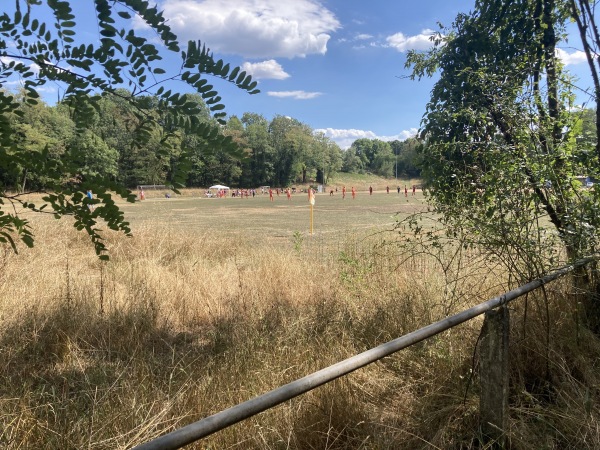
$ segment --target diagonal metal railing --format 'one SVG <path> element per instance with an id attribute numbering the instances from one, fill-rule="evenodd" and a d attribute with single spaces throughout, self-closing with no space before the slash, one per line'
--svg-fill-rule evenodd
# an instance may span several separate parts
<path id="1" fill-rule="evenodd" d="M 246 419 L 343 376 L 401 350 L 492 310 L 565 275 L 580 267 L 598 259 L 595 257 L 588 257 L 568 265 L 497 297 L 488 300 L 452 316 L 448 317 L 417 330 L 296 380 L 259 396 L 222 411 L 138 446 L 133 450 L 166 450 L 177 449 Z"/>

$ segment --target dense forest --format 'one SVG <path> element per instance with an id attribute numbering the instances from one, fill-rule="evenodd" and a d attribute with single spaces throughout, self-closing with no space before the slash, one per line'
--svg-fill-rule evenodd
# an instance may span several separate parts
<path id="1" fill-rule="evenodd" d="M 164 137 L 161 129 L 150 130 L 151 138 L 143 146 L 137 143 L 134 132 L 139 128 L 139 117 L 133 112 L 137 105 L 145 110 L 156 110 L 158 117 L 160 105 L 156 97 L 148 96 L 137 97 L 133 103 L 130 92 L 122 88 L 114 94 L 99 97 L 88 128 L 82 133 L 77 131 L 72 109 L 66 104 L 60 102 L 53 106 L 43 103 L 29 104 L 22 93 L 13 94 L 22 98 L 20 114 L 13 113 L 10 118 L 17 133 L 16 140 L 20 148 L 59 160 L 73 158 L 80 169 L 81 176 L 98 176 L 107 177 L 118 183 L 132 188 L 142 184 L 173 184 L 173 176 L 183 151 L 193 154 L 185 183 L 187 187 L 206 186 L 217 182 L 246 187 L 264 185 L 285 186 L 298 182 L 328 182 L 336 172 L 371 173 L 383 176 L 406 175 L 415 176 L 419 175 L 416 139 L 387 142 L 376 139 L 360 139 L 355 141 L 349 149 L 343 150 L 333 141 L 293 118 L 278 115 L 270 121 L 257 113 L 246 113 L 240 118 L 232 115 L 220 129 L 225 136 L 230 136 L 240 147 L 241 153 L 237 155 L 211 148 L 207 142 L 182 131 L 169 136 L 169 152 L 164 152 Z M 0 168 L 0 184 L 10 190 L 21 191 L 43 189 L 45 185 L 45 174 L 22 168 L 16 162 L 8 170 Z M 198 120 L 216 124 L 199 94 L 187 94 L 185 100 L 196 104 L 202 113 Z"/>

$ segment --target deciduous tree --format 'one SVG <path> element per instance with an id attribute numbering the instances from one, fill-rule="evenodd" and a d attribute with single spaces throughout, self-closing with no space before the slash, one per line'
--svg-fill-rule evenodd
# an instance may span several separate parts
<path id="1" fill-rule="evenodd" d="M 436 209 L 441 212 L 452 234 L 461 233 L 496 254 L 518 281 L 538 275 L 557 263 L 556 254 L 557 244 L 563 245 L 569 260 L 597 252 L 597 232 L 600 225 L 600 189 L 585 190 L 578 178 L 581 174 L 597 176 L 600 167 L 599 158 L 588 158 L 598 140 L 580 140 L 580 121 L 570 111 L 574 108 L 573 80 L 564 69 L 556 53 L 558 43 L 565 37 L 565 22 L 588 3 L 557 0 L 477 0 L 473 13 L 458 15 L 451 29 L 439 33 L 434 39 L 435 47 L 426 54 L 411 52 L 406 64 L 413 68 L 413 77 L 419 78 L 439 70 L 440 78 L 434 87 L 423 121 L 421 136 L 423 140 L 423 174 Z M 597 33 L 590 30 L 593 41 L 598 43 Z M 544 223 L 550 223 L 554 230 L 549 230 Z"/>

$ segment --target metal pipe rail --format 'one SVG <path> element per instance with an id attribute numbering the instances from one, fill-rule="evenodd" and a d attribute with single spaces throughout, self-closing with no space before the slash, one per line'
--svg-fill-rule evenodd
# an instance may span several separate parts
<path id="1" fill-rule="evenodd" d="M 467 321 L 495 308 L 501 306 L 566 274 L 597 259 L 596 257 L 589 257 L 564 267 L 515 289 L 468 309 L 354 356 L 249 400 L 193 423 L 136 447 L 133 450 L 164 450 L 177 449 L 264 411 L 381 359 L 382 358 Z"/>

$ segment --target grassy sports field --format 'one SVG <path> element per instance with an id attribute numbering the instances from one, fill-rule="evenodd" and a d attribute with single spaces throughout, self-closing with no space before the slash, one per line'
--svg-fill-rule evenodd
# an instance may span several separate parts
<path id="1" fill-rule="evenodd" d="M 258 194 L 253 198 L 203 198 L 204 191 L 189 192 L 184 195 L 167 198 L 161 193 L 147 193 L 146 200 L 132 204 L 124 204 L 123 209 L 135 232 L 135 228 L 144 225 L 165 227 L 170 230 L 190 232 L 199 231 L 241 235 L 250 242 L 287 243 L 295 233 L 310 234 L 310 207 L 306 193 L 293 194 L 290 202 L 282 192 L 271 202 L 268 194 Z M 427 207 L 421 190 L 416 190 L 414 197 L 411 190 L 406 197 L 403 191 L 399 194 L 394 190 L 373 191 L 373 195 L 363 191 L 358 192 L 354 200 L 348 190 L 344 200 L 340 188 L 333 196 L 328 193 L 317 194 L 313 211 L 313 232 L 315 238 L 330 242 L 339 240 L 340 236 L 363 234 L 369 230 L 392 229 L 398 220 Z"/>

